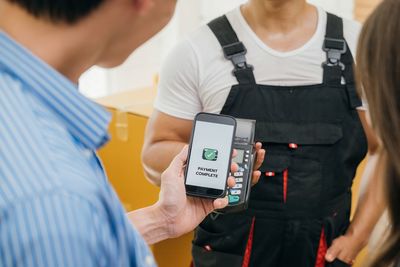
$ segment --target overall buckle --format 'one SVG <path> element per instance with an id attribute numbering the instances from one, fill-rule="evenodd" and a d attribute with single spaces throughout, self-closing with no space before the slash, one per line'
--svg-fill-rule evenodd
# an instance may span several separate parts
<path id="1" fill-rule="evenodd" d="M 241 41 L 235 43 L 223 46 L 223 50 L 225 58 L 233 62 L 234 66 L 234 71 L 245 69 L 249 68 L 253 70 L 253 66 L 248 64 L 247 65 L 245 54 L 246 56 L 247 50 Z"/>
<path id="2" fill-rule="evenodd" d="M 323 63 L 323 66 L 340 66 L 343 71 L 345 69 L 345 65 L 340 61 L 341 57 L 341 55 L 347 52 L 347 46 L 345 40 L 341 39 L 329 38 L 325 38 L 323 46 L 323 52 L 324 50 L 327 54 L 327 61 Z"/>

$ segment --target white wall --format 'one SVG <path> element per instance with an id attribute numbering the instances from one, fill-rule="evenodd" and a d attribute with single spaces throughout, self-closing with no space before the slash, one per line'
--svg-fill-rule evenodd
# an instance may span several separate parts
<path id="1" fill-rule="evenodd" d="M 94 98 L 99 97 L 125 90 L 134 89 L 152 86 L 161 64 L 171 47 L 184 36 L 201 25 L 247 1 L 245 0 L 178 0 L 176 12 L 173 19 L 164 30 L 133 53 L 124 64 L 116 68 L 107 70 L 95 67 L 86 72 L 80 79 L 80 90 L 86 95 Z M 308 2 L 321 6 L 326 10 L 347 18 L 353 18 L 353 0 L 308 0 Z"/>
<path id="2" fill-rule="evenodd" d="M 354 0 L 306 0 L 309 2 L 315 5 L 321 6 L 322 7 L 327 11 L 349 19 L 353 19 L 354 4 Z"/>

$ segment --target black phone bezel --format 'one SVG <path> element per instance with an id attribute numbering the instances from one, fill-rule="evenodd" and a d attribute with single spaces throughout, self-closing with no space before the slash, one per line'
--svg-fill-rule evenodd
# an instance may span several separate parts
<path id="1" fill-rule="evenodd" d="M 221 124 L 230 125 L 234 127 L 231 140 L 231 153 L 230 153 L 228 165 L 226 177 L 228 178 L 230 171 L 230 167 L 232 160 L 232 156 L 234 141 L 236 130 L 236 120 L 234 117 L 226 115 L 217 114 L 201 112 L 195 116 L 189 146 L 187 162 L 184 173 L 185 181 L 186 194 L 191 196 L 195 196 L 205 198 L 213 198 L 213 199 L 225 196 L 226 192 L 226 186 L 223 190 L 212 188 L 203 187 L 191 185 L 186 185 L 187 173 L 190 162 L 190 158 L 192 147 L 193 139 L 197 121 L 202 121 Z"/>

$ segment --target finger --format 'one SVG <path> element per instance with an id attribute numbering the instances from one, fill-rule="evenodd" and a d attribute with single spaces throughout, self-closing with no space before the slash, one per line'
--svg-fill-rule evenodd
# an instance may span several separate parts
<path id="1" fill-rule="evenodd" d="M 337 257 L 341 251 L 341 249 L 334 240 L 333 244 L 332 245 L 328 250 L 325 256 L 326 261 L 331 262 L 333 262 Z"/>
<path id="2" fill-rule="evenodd" d="M 260 149 L 255 153 L 257 153 L 256 157 L 256 161 L 254 165 L 254 170 L 255 170 L 259 169 L 264 161 L 265 157 L 265 153 L 266 153 L 265 149 Z"/>
<path id="3" fill-rule="evenodd" d="M 236 157 L 238 153 L 236 149 L 233 149 L 232 154 L 232 158 L 235 158 Z"/>
<path id="4" fill-rule="evenodd" d="M 177 158 L 180 162 L 185 163 L 187 159 L 188 153 L 188 145 L 184 145 L 184 146 L 177 156 L 174 158 Z"/>
<path id="5" fill-rule="evenodd" d="M 185 145 L 179 153 L 172 161 L 169 167 L 170 170 L 171 168 L 174 172 L 178 173 L 182 170 L 184 165 L 186 164 L 188 153 L 188 145 Z"/>
<path id="6" fill-rule="evenodd" d="M 234 187 L 236 183 L 234 177 L 230 176 L 229 178 L 228 176 L 227 184 L 229 188 L 230 188 Z"/>
<path id="7" fill-rule="evenodd" d="M 239 168 L 237 163 L 233 162 L 231 164 L 231 173 L 237 172 Z"/>
<path id="8" fill-rule="evenodd" d="M 354 261 L 353 258 L 342 250 L 341 253 L 340 252 L 336 258 L 337 259 L 338 259 L 343 262 L 349 264 L 347 265 L 352 265 Z"/>
<path id="9" fill-rule="evenodd" d="M 221 209 L 225 208 L 228 204 L 228 198 L 226 197 L 222 198 L 215 199 L 213 202 L 213 205 L 214 209 Z"/>
<path id="10" fill-rule="evenodd" d="M 255 150 L 257 151 L 262 148 L 262 143 L 261 142 L 257 142 L 255 145 Z"/>
<path id="11" fill-rule="evenodd" d="M 257 171 L 259 170 L 253 172 L 252 181 L 252 186 L 253 186 L 258 183 L 259 180 L 261 176 L 261 171 Z"/>

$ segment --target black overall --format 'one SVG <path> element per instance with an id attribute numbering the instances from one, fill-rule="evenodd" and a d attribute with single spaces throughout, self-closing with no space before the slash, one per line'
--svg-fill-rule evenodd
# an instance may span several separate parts
<path id="1" fill-rule="evenodd" d="M 303 86 L 272 86 L 256 84 L 252 67 L 245 62 L 246 49 L 238 39 L 227 19 L 224 15 L 208 24 L 223 48 L 225 57 L 233 62 L 234 68 L 232 72 L 238 80 L 238 84 L 232 87 L 221 112 L 235 117 L 256 120 L 256 140 L 261 142 L 266 150 L 266 158 L 260 169 L 262 174 L 258 184 L 253 187 L 248 210 L 238 213 L 207 217 L 196 230 L 193 245 L 193 262 L 195 267 L 210 266 L 226 267 L 245 266 L 288 267 L 316 267 L 318 251 L 323 240 L 328 247 L 334 238 L 344 234 L 348 226 L 351 206 L 351 188 L 357 166 L 367 153 L 367 141 L 356 108 L 362 104 L 355 90 L 353 71 L 353 58 L 343 35 L 343 20 L 328 13 L 326 36 L 322 50 L 327 52 L 327 61 L 321 65 L 324 72 L 322 84 Z M 337 261 L 328 266 L 348 266 L 341 262 Z"/>

